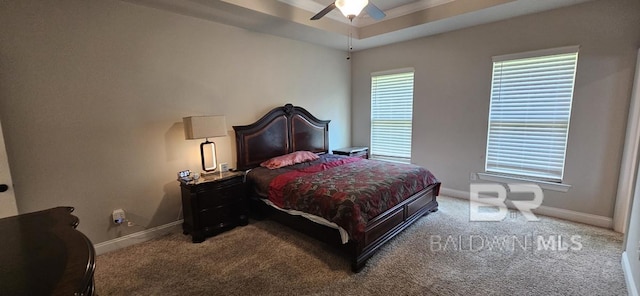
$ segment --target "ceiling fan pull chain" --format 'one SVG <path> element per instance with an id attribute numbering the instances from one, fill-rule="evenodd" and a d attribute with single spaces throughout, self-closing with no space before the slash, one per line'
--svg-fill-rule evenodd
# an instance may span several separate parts
<path id="1" fill-rule="evenodd" d="M 351 23 L 349 27 L 348 45 L 348 53 L 347 60 L 350 60 L 351 58 L 351 53 L 353 48 L 352 47 L 352 29 L 353 23 L 352 25 L 353 18 L 351 18 L 350 21 Z"/>

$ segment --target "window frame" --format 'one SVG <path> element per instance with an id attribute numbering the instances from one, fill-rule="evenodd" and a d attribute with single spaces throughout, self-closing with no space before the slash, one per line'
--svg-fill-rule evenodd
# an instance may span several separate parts
<path id="1" fill-rule="evenodd" d="M 369 148 L 370 158 L 379 160 L 403 163 L 411 163 L 412 155 L 411 151 L 413 127 L 413 109 L 415 94 L 415 69 L 411 67 L 402 68 L 384 71 L 372 72 L 370 81 L 371 85 L 370 92 L 370 135 Z M 408 150 L 409 156 L 385 155 L 376 153 L 376 148 L 374 144 L 374 116 L 375 112 L 374 107 L 375 93 L 374 86 L 374 79 L 377 77 L 402 74 L 403 76 L 410 73 L 412 74 L 411 85 L 411 112 L 408 142 L 409 148 Z"/>
<path id="2" fill-rule="evenodd" d="M 566 167 L 567 150 L 572 108 L 574 98 L 579 52 L 580 46 L 568 46 L 562 47 L 496 56 L 492 58 L 492 75 L 488 123 L 485 152 L 485 162 L 484 173 L 478 173 L 478 177 L 482 180 L 497 181 L 502 179 L 509 181 L 534 181 L 549 189 L 566 192 L 570 186 L 562 184 Z M 489 166 L 490 144 L 492 128 L 492 112 L 494 109 L 494 102 L 496 71 L 496 64 L 503 62 L 510 62 L 529 59 L 546 57 L 565 54 L 575 54 L 575 62 L 573 66 L 573 75 L 571 81 L 571 91 L 569 98 L 568 114 L 566 118 L 566 128 L 564 131 L 564 147 L 562 157 L 562 164 L 559 176 L 553 178 L 537 176 L 529 171 L 530 174 L 521 174 L 508 172 L 497 170 L 492 170 Z M 543 106 L 554 106 L 553 104 Z"/>

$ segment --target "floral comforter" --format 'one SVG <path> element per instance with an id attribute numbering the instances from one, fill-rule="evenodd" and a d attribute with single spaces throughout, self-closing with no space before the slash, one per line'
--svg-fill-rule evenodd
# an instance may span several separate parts
<path id="1" fill-rule="evenodd" d="M 429 171 L 416 165 L 392 163 L 372 160 L 364 160 L 360 158 L 329 155 L 323 155 L 320 160 L 291 167 L 270 179 L 268 190 L 268 198 L 276 205 L 284 209 L 294 209 L 322 217 L 344 228 L 353 239 L 359 240 L 363 237 L 367 221 L 432 184 L 440 183 Z"/>

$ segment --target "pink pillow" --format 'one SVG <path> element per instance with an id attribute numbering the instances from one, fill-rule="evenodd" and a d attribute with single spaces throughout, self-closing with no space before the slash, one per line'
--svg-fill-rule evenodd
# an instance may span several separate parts
<path id="1" fill-rule="evenodd" d="M 316 154 L 309 151 L 298 151 L 292 153 L 272 158 L 268 160 L 261 163 L 260 165 L 269 169 L 274 169 L 295 164 L 319 159 L 319 158 Z"/>

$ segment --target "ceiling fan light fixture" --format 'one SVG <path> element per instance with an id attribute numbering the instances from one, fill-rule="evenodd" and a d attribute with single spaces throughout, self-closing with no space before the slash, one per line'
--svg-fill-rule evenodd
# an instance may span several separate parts
<path id="1" fill-rule="evenodd" d="M 351 19 L 359 15 L 364 8 L 368 5 L 369 0 L 335 0 L 335 6 L 340 10 L 342 14 Z"/>

